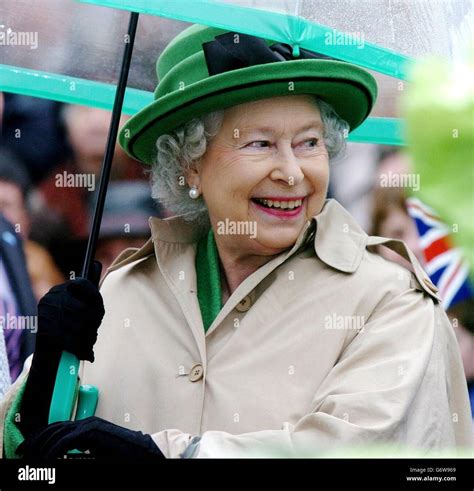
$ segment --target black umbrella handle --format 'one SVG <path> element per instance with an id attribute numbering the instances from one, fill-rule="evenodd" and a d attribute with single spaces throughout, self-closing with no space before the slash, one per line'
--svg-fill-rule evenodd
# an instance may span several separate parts
<path id="1" fill-rule="evenodd" d="M 108 137 L 102 167 L 99 188 L 90 235 L 88 241 L 81 277 L 91 279 L 92 272 L 91 267 L 95 252 L 98 239 L 114 152 L 131 61 L 139 14 L 131 12 L 124 50 L 120 75 L 116 91 Z M 79 359 L 70 353 L 63 352 L 59 364 L 50 408 L 49 423 L 60 421 L 70 420 L 76 402 L 79 386 Z M 82 414 L 82 417 L 92 416 L 97 403 L 97 393 L 94 392 L 93 403 L 89 404 L 92 414 Z M 77 404 L 81 406 L 80 399 Z"/>

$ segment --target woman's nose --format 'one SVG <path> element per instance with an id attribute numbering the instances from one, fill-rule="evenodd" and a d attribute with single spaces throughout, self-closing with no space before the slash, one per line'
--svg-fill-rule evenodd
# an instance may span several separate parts
<path id="1" fill-rule="evenodd" d="M 304 179 L 304 175 L 297 157 L 295 155 L 293 150 L 290 145 L 290 148 L 279 149 L 274 158 L 274 168 L 271 173 L 271 178 L 274 180 L 280 180 L 285 181 L 285 183 L 291 186 L 299 183 Z"/>

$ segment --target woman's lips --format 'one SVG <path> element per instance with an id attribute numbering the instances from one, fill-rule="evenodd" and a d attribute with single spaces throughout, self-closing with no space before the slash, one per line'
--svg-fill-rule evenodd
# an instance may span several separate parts
<path id="1" fill-rule="evenodd" d="M 259 203 L 251 199 L 251 201 L 256 208 L 270 215 L 275 216 L 282 218 L 292 218 L 300 214 L 303 208 L 304 202 L 304 197 L 302 203 L 299 207 L 298 207 L 291 210 L 274 208 L 270 208 L 266 207 Z M 287 200 L 285 201 L 290 201 L 290 199 L 285 199 L 279 198 L 280 201 Z"/>

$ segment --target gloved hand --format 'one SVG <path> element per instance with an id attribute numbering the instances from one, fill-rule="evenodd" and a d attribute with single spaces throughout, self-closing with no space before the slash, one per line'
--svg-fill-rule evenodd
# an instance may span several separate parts
<path id="1" fill-rule="evenodd" d="M 97 286 L 100 276 L 101 264 L 95 260 L 93 267 L 94 272 L 92 281 L 82 278 L 68 281 L 52 288 L 46 295 L 42 297 L 38 305 L 38 329 L 35 354 L 40 350 L 49 351 L 67 351 L 75 355 L 81 360 L 94 361 L 93 346 L 97 338 L 97 332 L 105 312 L 102 298 Z"/>
<path id="2" fill-rule="evenodd" d="M 103 458 L 121 458 L 147 460 L 153 460 L 165 458 L 161 451 L 150 436 L 139 431 L 132 431 L 97 417 L 90 417 L 83 420 L 54 423 L 40 429 L 34 433 L 20 445 L 18 450 L 27 458 L 39 457 L 49 459 L 61 458 L 69 451 L 75 449 L 83 451 L 90 450 L 90 457 Z"/>
<path id="3" fill-rule="evenodd" d="M 91 281 L 83 278 L 68 281 L 52 288 L 40 301 L 38 305 L 38 329 L 36 337 L 36 346 L 21 405 L 19 427 L 25 437 L 38 428 L 44 426 L 48 423 L 49 410 L 60 358 L 62 351 L 68 351 L 75 355 L 82 360 L 94 361 L 93 346 L 97 338 L 97 332 L 105 312 L 102 298 L 97 286 L 99 281 L 102 266 L 98 261 L 94 261 L 92 268 Z"/>

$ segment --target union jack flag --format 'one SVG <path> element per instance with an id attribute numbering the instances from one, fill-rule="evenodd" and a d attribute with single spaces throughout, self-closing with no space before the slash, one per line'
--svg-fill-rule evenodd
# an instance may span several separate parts
<path id="1" fill-rule="evenodd" d="M 462 255 L 461 250 L 453 245 L 450 228 L 443 222 L 434 210 L 416 198 L 411 197 L 406 199 L 407 210 L 411 218 L 415 221 L 419 235 L 425 261 L 424 268 L 431 280 L 438 288 L 444 309 L 448 309 L 456 304 L 473 296 L 472 287 L 469 282 L 469 265 Z"/>

